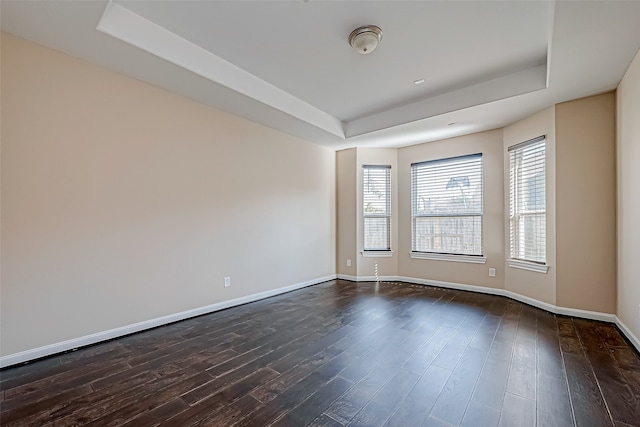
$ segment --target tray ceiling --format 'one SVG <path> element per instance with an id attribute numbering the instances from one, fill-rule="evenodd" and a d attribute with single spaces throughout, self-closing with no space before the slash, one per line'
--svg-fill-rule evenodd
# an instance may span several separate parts
<path id="1" fill-rule="evenodd" d="M 299 137 L 337 149 L 355 146 L 402 146 L 499 127 L 553 104 L 615 88 L 640 45 L 640 2 L 619 2 L 471 1 L 463 2 L 343 1 L 142 1 L 40 2 L 2 1 L 1 6 L 2 29 L 162 87 L 199 101 Z M 368 23 L 383 29 L 383 37 L 377 49 L 369 55 L 358 55 L 346 41 L 352 29 Z"/>

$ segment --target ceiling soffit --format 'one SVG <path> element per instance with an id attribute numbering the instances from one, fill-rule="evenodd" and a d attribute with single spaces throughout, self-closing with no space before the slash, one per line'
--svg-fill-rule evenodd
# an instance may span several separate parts
<path id="1" fill-rule="evenodd" d="M 337 103 L 335 108 L 310 94 L 304 94 L 304 89 L 288 91 L 280 87 L 282 82 L 262 79 L 255 64 L 252 73 L 177 33 L 129 9 L 127 3 L 109 2 L 97 26 L 98 30 L 209 80 L 255 100 L 341 139 L 346 139 L 365 135 L 476 106 L 540 90 L 547 88 L 551 34 L 551 7 L 537 8 L 533 18 L 540 20 L 537 39 L 524 49 L 526 57 L 517 58 L 516 62 L 496 64 L 491 70 L 483 69 L 482 62 L 469 57 L 468 66 L 460 70 L 452 69 L 449 73 L 459 80 L 446 82 L 440 77 L 441 87 L 429 85 L 429 75 L 425 76 L 427 89 L 418 94 L 407 91 L 396 96 L 376 92 L 364 74 L 361 82 L 355 79 L 344 89 L 371 96 L 369 112 L 354 95 Z M 362 72 L 360 64 L 347 65 L 343 73 Z M 379 50 L 364 58 L 352 51 L 346 51 L 347 55 L 356 55 L 352 60 L 368 59 L 376 55 Z M 349 106 L 337 111 L 353 99 L 352 109 L 347 119 L 339 119 L 336 115 L 346 116 Z M 316 98 L 326 109 L 316 106 Z M 214 7 L 216 2 L 202 2 Z M 492 48 L 480 43 L 479 48 Z M 144 5 L 145 1 L 131 4 Z M 329 55 L 328 61 L 337 60 Z M 459 60 L 453 64 L 466 64 Z M 313 80 L 307 83 L 313 88 Z M 447 58 L 449 53 L 438 58 Z M 359 116 L 354 111 L 362 111 Z"/>

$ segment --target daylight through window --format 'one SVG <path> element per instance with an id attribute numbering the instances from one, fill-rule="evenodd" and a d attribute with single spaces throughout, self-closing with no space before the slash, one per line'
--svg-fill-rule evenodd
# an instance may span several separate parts
<path id="1" fill-rule="evenodd" d="M 391 242 L 390 235 L 390 222 L 391 218 L 390 199 L 390 174 L 391 166 L 375 166 L 365 165 L 363 168 L 363 211 L 364 233 L 364 244 L 363 249 L 366 251 L 389 251 Z"/>
<path id="2" fill-rule="evenodd" d="M 514 146 L 509 148 L 510 170 L 510 258 L 546 264 L 546 191 L 545 166 L 546 142 L 544 137 L 540 137 Z"/>
<path id="3" fill-rule="evenodd" d="M 411 164 L 412 196 L 412 251 L 417 252 L 463 255 L 482 255 L 483 183 L 482 174 L 482 153 L 464 156 Z"/>

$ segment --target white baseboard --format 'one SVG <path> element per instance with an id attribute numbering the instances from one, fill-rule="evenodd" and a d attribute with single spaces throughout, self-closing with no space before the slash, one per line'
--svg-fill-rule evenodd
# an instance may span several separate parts
<path id="1" fill-rule="evenodd" d="M 132 324 L 60 342 L 0 357 L 0 368 L 11 366 L 59 353 L 138 332 L 167 324 L 236 306 L 256 301 L 302 288 L 330 280 L 336 279 L 336 274 L 327 276 L 243 297 L 217 303 Z"/>
<path id="2" fill-rule="evenodd" d="M 342 274 L 338 274 L 337 277 L 339 279 L 351 281 L 356 282 L 361 282 L 366 281 L 373 282 L 377 281 L 375 276 L 354 276 Z M 399 281 L 398 276 L 378 276 L 378 281 L 386 281 L 384 282 L 393 281 Z"/>
<path id="3" fill-rule="evenodd" d="M 397 280 L 427 285 L 431 286 L 448 288 L 504 296 L 536 307 L 557 314 L 615 323 L 616 316 L 612 314 L 569 308 L 558 306 L 529 297 L 507 290 L 499 288 L 492 288 L 473 285 L 455 283 L 406 277 L 398 277 Z"/>
<path id="4" fill-rule="evenodd" d="M 398 276 L 395 280 L 435 287 L 448 288 L 467 291 L 496 295 L 503 295 L 504 290 L 502 289 L 493 288 L 471 285 L 449 282 L 425 279 L 413 278 L 412 277 Z"/>
<path id="5" fill-rule="evenodd" d="M 450 282 L 416 278 L 403 276 L 386 276 L 380 281 L 399 281 L 436 287 L 476 292 L 494 295 L 504 296 L 550 312 L 556 314 L 588 319 L 607 322 L 616 324 L 634 346 L 640 353 L 640 341 L 620 320 L 615 314 L 604 313 L 571 308 L 558 306 L 532 298 L 507 290 L 499 288 L 494 288 Z M 371 281 L 370 276 L 344 276 L 338 275 L 338 278 L 354 281 Z"/>
<path id="6" fill-rule="evenodd" d="M 371 282 L 380 281 L 398 281 L 397 276 L 378 276 L 378 279 L 374 276 L 353 276 L 341 274 L 338 274 L 336 278 L 346 280 L 357 282 L 367 281 Z"/>
<path id="7" fill-rule="evenodd" d="M 505 290 L 503 295 L 512 299 L 537 307 L 556 314 L 606 322 L 615 323 L 616 316 L 614 314 L 598 312 L 558 306 L 527 297 L 511 291 Z"/>
<path id="8" fill-rule="evenodd" d="M 337 279 L 339 279 L 351 281 L 357 282 L 358 281 L 358 277 L 356 276 L 347 275 L 343 274 L 337 274 Z M 360 281 L 362 281 L 361 279 Z"/>
<path id="9" fill-rule="evenodd" d="M 339 274 L 323 277 L 280 288 L 173 314 L 64 341 L 0 357 L 0 368 L 11 366 L 59 353 L 138 332 L 159 326 L 244 304 L 292 291 L 337 278 L 352 281 L 376 281 L 375 276 L 354 276 Z M 557 306 L 528 297 L 503 289 L 401 276 L 380 276 L 379 281 L 398 281 L 436 287 L 476 292 L 507 297 L 542 309 L 557 314 L 608 322 L 615 323 L 640 353 L 640 340 L 631 331 L 616 315 Z"/>
<path id="10" fill-rule="evenodd" d="M 640 339 L 634 335 L 632 331 L 616 316 L 615 319 L 615 323 L 629 340 L 636 348 L 640 353 Z"/>
<path id="11" fill-rule="evenodd" d="M 616 323 L 616 314 L 598 312 L 562 307 L 556 307 L 555 312 L 557 314 L 575 317 L 588 319 L 606 322 L 612 323 Z"/>

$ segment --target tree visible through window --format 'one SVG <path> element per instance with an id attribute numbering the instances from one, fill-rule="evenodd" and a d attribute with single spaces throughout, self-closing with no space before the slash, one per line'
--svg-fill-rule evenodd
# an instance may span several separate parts
<path id="1" fill-rule="evenodd" d="M 482 179 L 482 153 L 465 156 L 411 164 L 412 183 L 412 251 L 419 252 L 465 255 L 482 255 L 483 184 Z"/>
<path id="2" fill-rule="evenodd" d="M 365 251 L 390 251 L 390 221 L 391 217 L 390 202 L 390 166 L 375 166 L 365 165 L 363 168 L 363 211 L 364 233 L 364 245 L 363 247 Z"/>
<path id="3" fill-rule="evenodd" d="M 510 258 L 546 264 L 546 182 L 545 175 L 546 141 L 543 136 L 514 146 L 509 148 L 510 168 Z"/>

